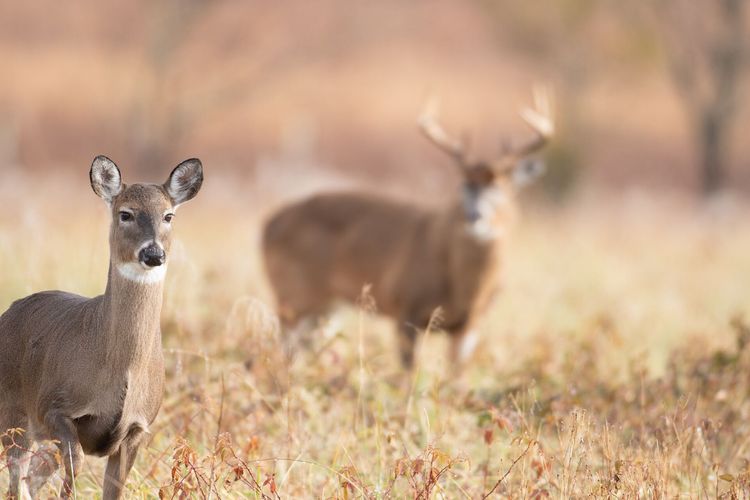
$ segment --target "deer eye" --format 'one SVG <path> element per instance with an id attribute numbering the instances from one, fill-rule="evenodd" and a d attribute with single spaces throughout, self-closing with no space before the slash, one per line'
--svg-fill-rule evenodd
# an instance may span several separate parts
<path id="1" fill-rule="evenodd" d="M 169 213 L 165 215 L 163 221 L 170 224 L 174 216 L 174 214 Z"/>
<path id="2" fill-rule="evenodd" d="M 120 211 L 119 214 L 119 219 L 121 222 L 125 222 L 129 221 L 133 219 L 133 215 L 129 212 L 124 211 Z"/>

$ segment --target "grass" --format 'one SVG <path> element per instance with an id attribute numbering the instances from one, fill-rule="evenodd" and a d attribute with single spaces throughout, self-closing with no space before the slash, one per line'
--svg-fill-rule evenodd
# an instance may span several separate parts
<path id="1" fill-rule="evenodd" d="M 429 332 L 419 351 L 417 368 L 412 375 L 401 372 L 390 322 L 357 308 L 340 308 L 309 348 L 290 362 L 285 359 L 257 252 L 261 202 L 209 189 L 180 212 L 175 224 L 178 239 L 168 277 L 162 323 L 168 382 L 164 403 L 127 484 L 128 498 L 476 498 L 669 497 L 746 498 L 750 496 L 750 346 L 750 328 L 747 279 L 750 273 L 750 207 L 732 204 L 701 208 L 676 197 L 620 196 L 583 199 L 565 208 L 531 207 L 511 243 L 503 293 L 481 325 L 484 340 L 472 364 L 457 378 L 450 372 L 445 356 L 447 341 L 439 332 Z M 107 258 L 107 215 L 94 195 L 86 192 L 60 203 L 75 188 L 53 179 L 39 185 L 20 179 L 0 190 L 9 208 L 0 215 L 0 310 L 14 299 L 39 289 L 60 288 L 92 296 L 103 291 Z M 88 457 L 75 489 L 80 497 L 100 496 L 104 460 Z M 7 473 L 1 473 L 0 487 L 5 488 Z"/>

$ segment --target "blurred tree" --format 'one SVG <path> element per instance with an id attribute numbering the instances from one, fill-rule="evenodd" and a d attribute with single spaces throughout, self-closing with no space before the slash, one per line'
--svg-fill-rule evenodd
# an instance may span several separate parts
<path id="1" fill-rule="evenodd" d="M 149 3 L 149 28 L 142 48 L 146 72 L 139 80 L 142 85 L 135 97 L 130 127 L 132 145 L 137 157 L 137 164 L 143 172 L 164 168 L 164 164 L 181 159 L 172 157 L 188 136 L 202 124 L 214 119 L 251 97 L 256 89 L 301 64 L 310 62 L 339 50 L 341 39 L 337 34 L 346 14 L 327 6 L 331 15 L 319 16 L 323 3 L 300 4 L 293 10 L 273 2 L 251 0 L 253 17 L 247 17 L 237 3 L 226 0 L 157 0 Z"/>
<path id="2" fill-rule="evenodd" d="M 658 32 L 662 38 L 670 73 L 691 121 L 699 151 L 702 186 L 705 194 L 710 195 L 722 187 L 726 179 L 725 163 L 731 124 L 739 105 L 740 91 L 739 86 L 743 71 L 747 65 L 747 14 L 747 0 L 658 0 L 651 3 Z"/>
<path id="3" fill-rule="evenodd" d="M 172 74 L 177 61 L 180 49 L 189 38 L 190 33 L 200 19 L 205 16 L 211 2 L 204 0 L 161 0 L 150 5 L 152 15 L 144 46 L 144 59 L 146 74 L 138 80 L 142 87 L 138 89 L 130 121 L 130 144 L 135 154 L 136 168 L 143 172 L 164 168 L 170 148 L 179 140 L 185 129 L 184 118 L 184 106 L 179 94 L 184 90 L 183 85 L 176 85 Z"/>
<path id="4" fill-rule="evenodd" d="M 559 0 L 555 2 L 518 2 L 514 0 L 479 0 L 479 5 L 485 12 L 503 47 L 510 47 L 540 63 L 546 68 L 539 78 L 551 78 L 555 89 L 557 131 L 555 140 L 545 152 L 549 172 L 541 181 L 542 186 L 553 199 L 562 200 L 573 191 L 581 172 L 587 135 L 580 101 L 592 79 L 592 63 L 599 48 L 590 42 L 592 27 L 601 3 L 596 0 Z"/>

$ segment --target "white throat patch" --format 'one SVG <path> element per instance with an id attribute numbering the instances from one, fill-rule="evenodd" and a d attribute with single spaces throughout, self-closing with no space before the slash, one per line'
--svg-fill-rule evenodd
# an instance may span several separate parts
<path id="1" fill-rule="evenodd" d="M 153 268 L 146 268 L 140 263 L 131 262 L 129 263 L 122 263 L 117 265 L 117 269 L 120 275 L 127 280 L 141 284 L 155 284 L 163 281 L 165 277 L 167 269 L 167 265 L 166 264 Z"/>
<path id="2" fill-rule="evenodd" d="M 467 232 L 473 237 L 482 242 L 490 242 L 502 237 L 502 232 L 499 228 L 495 228 L 490 222 L 485 219 L 480 218 L 480 219 L 472 223 L 467 224 Z"/>
<path id="3" fill-rule="evenodd" d="M 493 223 L 493 220 L 496 216 L 497 212 L 505 207 L 509 202 L 508 195 L 501 189 L 497 187 L 490 187 L 479 190 L 468 190 L 466 193 L 465 202 L 467 210 L 467 215 L 470 215 L 467 225 L 467 230 L 470 235 L 479 241 L 486 242 L 495 240 L 502 237 L 502 228 Z"/>

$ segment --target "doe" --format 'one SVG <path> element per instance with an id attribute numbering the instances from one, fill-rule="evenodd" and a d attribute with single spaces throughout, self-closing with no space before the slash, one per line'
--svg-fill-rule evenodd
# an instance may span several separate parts
<path id="1" fill-rule="evenodd" d="M 196 195 L 203 181 L 202 164 L 195 158 L 178 164 L 164 185 L 122 183 L 120 171 L 110 159 L 100 155 L 93 160 L 90 172 L 91 187 L 109 206 L 112 218 L 109 235 L 110 257 L 108 280 L 105 293 L 92 299 L 60 291 L 48 291 L 34 294 L 14 302 L 0 318 L 0 431 L 22 428 L 25 432 L 6 432 L 3 437 L 10 475 L 9 498 L 33 498 L 58 465 L 42 467 L 34 477 L 27 477 L 31 459 L 30 448 L 33 441 L 55 440 L 66 472 L 60 496 L 68 499 L 74 492 L 74 480 L 81 467 L 84 454 L 108 456 L 103 489 L 103 499 L 119 498 L 141 442 L 157 414 L 162 400 L 164 373 L 160 326 L 163 286 L 172 236 L 172 221 L 176 208 Z"/>

